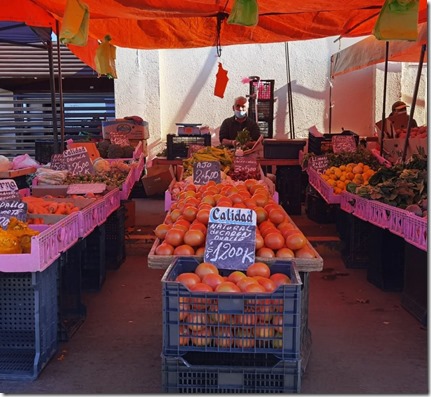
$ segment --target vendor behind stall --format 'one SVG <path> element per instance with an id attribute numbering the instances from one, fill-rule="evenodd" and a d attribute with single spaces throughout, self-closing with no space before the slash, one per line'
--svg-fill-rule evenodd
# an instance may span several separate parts
<path id="1" fill-rule="evenodd" d="M 220 143 L 226 146 L 235 146 L 236 139 L 238 132 L 246 129 L 250 132 L 251 141 L 247 145 L 248 147 L 252 147 L 254 143 L 260 136 L 260 130 L 258 124 L 252 119 L 248 117 L 248 102 L 246 98 L 242 96 L 235 98 L 233 108 L 235 115 L 224 120 L 220 128 L 219 135 Z"/>

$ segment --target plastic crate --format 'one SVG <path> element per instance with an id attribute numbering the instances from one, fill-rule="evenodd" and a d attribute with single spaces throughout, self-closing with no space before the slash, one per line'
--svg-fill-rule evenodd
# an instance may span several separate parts
<path id="1" fill-rule="evenodd" d="M 41 164 L 46 164 L 51 162 L 51 157 L 54 153 L 54 141 L 44 141 L 36 140 L 35 143 L 35 160 L 39 162 Z M 60 149 L 61 143 L 61 141 L 58 141 L 58 145 Z M 65 149 L 63 146 L 63 150 Z"/>
<path id="2" fill-rule="evenodd" d="M 269 100 L 274 98 L 274 80 L 258 80 L 260 81 L 256 81 L 250 82 L 251 88 L 251 93 L 256 91 L 256 89 L 258 90 L 257 95 L 258 93 L 258 100 L 266 99 Z"/>
<path id="3" fill-rule="evenodd" d="M 353 214 L 358 218 L 365 221 L 369 221 L 369 206 L 370 200 L 366 199 L 354 194 L 344 191 L 340 195 L 340 205 L 341 209 L 349 213 Z"/>
<path id="4" fill-rule="evenodd" d="M 99 223 L 100 226 L 106 219 L 109 216 L 120 207 L 121 202 L 122 198 L 122 192 L 117 188 L 104 195 L 105 216 L 102 222 Z"/>
<path id="5" fill-rule="evenodd" d="M 80 228 L 80 237 L 83 238 L 87 236 L 98 226 L 104 223 L 106 219 L 106 214 L 107 208 L 105 196 L 103 199 L 98 199 L 92 204 L 86 207 L 78 212 L 79 216 Z"/>
<path id="6" fill-rule="evenodd" d="M 136 172 L 134 168 L 131 168 L 129 172 L 121 187 L 120 192 L 120 199 L 122 200 L 126 200 L 128 199 L 135 182 L 136 182 L 135 175 L 136 177 Z"/>
<path id="7" fill-rule="evenodd" d="M 389 205 L 373 200 L 369 200 L 367 209 L 368 211 L 368 222 L 385 229 L 389 227 L 391 209 Z"/>
<path id="8" fill-rule="evenodd" d="M 305 210 L 308 218 L 320 224 L 327 224 L 335 222 L 335 204 L 330 204 L 326 203 L 323 199 L 313 187 L 309 186 L 307 190 L 306 195 Z"/>
<path id="9" fill-rule="evenodd" d="M 81 266 L 84 247 L 83 240 L 80 241 L 63 253 L 60 258 L 59 278 L 58 287 L 58 310 L 59 314 L 58 325 L 58 337 L 59 341 L 68 341 L 84 322 L 86 317 L 86 307 L 81 300 Z"/>
<path id="10" fill-rule="evenodd" d="M 309 182 L 320 194 L 328 204 L 341 204 L 341 194 L 335 194 L 332 186 L 329 185 L 313 167 L 309 167 L 307 171 L 309 176 Z"/>
<path id="11" fill-rule="evenodd" d="M 419 217 L 412 213 L 408 213 L 404 219 L 404 238 L 407 242 L 424 251 L 427 251 L 427 218 Z"/>
<path id="12" fill-rule="evenodd" d="M 206 134 L 199 136 L 179 136 L 171 134 L 167 134 L 167 159 L 172 160 L 176 158 L 188 158 L 188 150 L 190 145 L 211 146 L 211 134 Z"/>
<path id="13" fill-rule="evenodd" d="M 389 227 L 388 227 L 391 232 L 399 236 L 404 237 L 405 224 L 405 220 L 408 214 L 408 212 L 402 209 L 392 206 L 387 206 L 390 211 L 389 223 Z"/>
<path id="14" fill-rule="evenodd" d="M 35 380 L 57 350 L 58 344 L 57 332 L 58 322 L 57 289 L 57 282 L 59 261 L 55 261 L 42 272 L 0 273 L 0 310 L 1 314 L 0 327 L 0 380 Z"/>
<path id="15" fill-rule="evenodd" d="M 292 139 L 282 139 L 284 140 L 276 139 L 263 139 L 264 158 L 275 159 L 299 159 L 299 151 L 303 149 L 306 144 L 306 140 Z"/>
<path id="16" fill-rule="evenodd" d="M 162 384 L 164 393 L 269 393 L 299 393 L 301 385 L 301 365 L 300 360 L 282 361 L 269 358 L 264 355 L 245 355 L 240 356 L 224 353 L 202 354 L 196 353 L 188 353 L 185 357 L 174 357 L 162 356 Z"/>
<path id="17" fill-rule="evenodd" d="M 332 151 L 332 137 L 339 135 L 353 135 L 355 139 L 357 146 L 359 143 L 359 135 L 351 131 L 344 131 L 340 133 L 331 133 L 333 134 L 325 133 L 321 133 L 316 130 L 311 132 L 309 129 L 308 142 L 308 152 L 317 154 L 318 155 L 331 151 Z"/>
<path id="18" fill-rule="evenodd" d="M 292 284 L 280 286 L 275 292 L 266 294 L 250 293 L 219 293 L 191 292 L 186 287 L 175 280 L 178 275 L 185 272 L 193 272 L 200 262 L 196 259 L 185 257 L 178 257 L 167 269 L 162 279 L 163 319 L 163 354 L 168 355 L 180 356 L 190 351 L 220 352 L 231 353 L 263 353 L 274 354 L 280 359 L 300 359 L 301 295 L 301 280 L 294 264 L 287 261 L 278 261 L 271 265 L 271 273 L 282 272 L 291 278 Z M 204 320 L 197 319 L 197 326 L 203 328 L 201 321 L 207 321 L 207 329 L 210 335 L 201 339 L 203 346 L 194 346 L 191 340 L 186 344 L 180 344 L 180 337 L 187 337 L 187 328 L 196 324 L 192 322 L 192 315 L 198 312 L 203 316 Z M 278 326 L 271 322 L 274 316 L 281 322 Z M 220 269 L 221 275 L 227 275 L 232 271 Z M 216 336 L 220 329 L 226 332 L 225 336 Z"/>
<path id="19" fill-rule="evenodd" d="M 106 240 L 105 242 L 106 228 L 104 223 L 100 226 L 98 226 L 81 242 L 84 244 L 83 261 L 81 267 L 82 286 L 83 290 L 91 290 L 96 291 L 100 290 L 106 278 Z"/>
<path id="20" fill-rule="evenodd" d="M 119 209 L 112 213 L 107 219 L 105 224 L 106 228 L 105 236 L 106 246 L 106 268 L 112 270 L 118 269 L 124 261 L 126 256 L 125 243 L 125 225 L 126 209 L 122 204 Z"/>
<path id="21" fill-rule="evenodd" d="M 301 215 L 301 184 L 302 178 L 300 166 L 277 166 L 276 177 L 276 189 L 279 194 L 279 198 L 280 204 L 289 215 Z"/>

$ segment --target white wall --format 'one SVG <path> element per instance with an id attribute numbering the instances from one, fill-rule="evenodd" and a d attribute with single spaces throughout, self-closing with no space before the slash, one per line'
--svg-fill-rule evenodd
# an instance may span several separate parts
<path id="1" fill-rule="evenodd" d="M 176 131 L 175 123 L 200 123 L 209 125 L 214 142 L 218 142 L 217 136 L 220 125 L 225 118 L 231 116 L 233 99 L 237 96 L 249 94 L 249 86 L 241 81 L 245 77 L 256 75 L 263 79 L 274 79 L 276 96 L 274 130 L 276 138 L 286 137 L 289 130 L 289 118 L 287 102 L 287 85 L 285 43 L 242 45 L 222 47 L 221 58 L 217 57 L 215 48 L 182 49 L 176 50 L 135 50 L 119 48 L 117 52 L 117 70 L 118 78 L 115 83 L 117 117 L 138 114 L 150 123 L 150 143 Z M 308 129 L 314 125 L 322 132 L 329 132 L 330 86 L 330 58 L 332 54 L 363 38 L 336 40 L 332 37 L 323 39 L 293 42 L 289 43 L 290 72 L 292 84 L 295 131 L 296 138 L 308 137 Z M 375 121 L 381 118 L 379 92 L 381 92 L 380 68 L 372 67 L 337 78 L 332 82 L 332 115 L 331 132 L 338 132 L 342 128 L 352 130 L 362 135 L 373 135 Z M 401 90 L 412 80 L 414 85 L 414 72 L 408 68 L 403 74 L 403 82 L 396 80 L 401 78 L 398 72 L 388 77 L 396 82 L 390 84 L 391 96 L 399 99 Z M 213 95 L 219 61 L 228 72 L 229 81 L 223 99 Z"/>

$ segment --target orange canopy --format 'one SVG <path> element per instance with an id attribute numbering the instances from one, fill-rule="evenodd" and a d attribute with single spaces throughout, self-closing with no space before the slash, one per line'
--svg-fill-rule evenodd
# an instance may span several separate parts
<path id="1" fill-rule="evenodd" d="M 143 49 L 163 49 L 204 47 L 217 46 L 217 19 L 221 19 L 220 46 L 239 44 L 266 43 L 305 40 L 332 36 L 353 37 L 370 35 L 385 0 L 258 0 L 259 10 L 259 21 L 256 27 L 247 27 L 227 24 L 227 18 L 219 18 L 230 14 L 234 0 L 82 0 L 88 5 L 90 13 L 89 44 L 85 47 L 70 46 L 71 50 L 85 62 L 94 68 L 94 57 L 97 41 L 109 34 L 112 39 L 111 44 L 121 47 Z M 0 8 L 0 20 L 11 21 L 19 21 L 35 26 L 51 26 L 55 32 L 55 19 L 62 23 L 66 0 L 13 0 Z M 427 0 L 420 0 L 420 11 L 419 22 L 427 21 Z"/>

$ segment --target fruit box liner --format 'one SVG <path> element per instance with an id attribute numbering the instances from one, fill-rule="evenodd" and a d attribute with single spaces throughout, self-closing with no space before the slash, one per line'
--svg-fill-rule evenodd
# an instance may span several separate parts
<path id="1" fill-rule="evenodd" d="M 297 269 L 292 262 L 279 260 L 271 266 L 271 274 L 282 273 L 291 278 L 291 283 L 279 286 L 275 291 L 266 293 L 204 292 L 192 291 L 175 280 L 178 275 L 187 272 L 194 272 L 200 261 L 189 257 L 178 257 L 168 268 L 162 278 L 163 332 L 163 354 L 177 357 L 192 351 L 238 353 L 259 353 L 272 354 L 282 359 L 300 359 L 301 305 L 301 292 L 302 282 Z M 226 276 L 235 270 L 220 269 L 220 275 Z M 189 329 L 200 328 L 195 330 L 190 333 Z M 198 332 L 207 331 L 203 335 Z"/>
<path id="2" fill-rule="evenodd" d="M 4 254 L 0 255 L 0 272 L 32 272 L 43 271 L 49 266 L 64 252 L 78 241 L 79 237 L 79 220 L 78 213 L 76 212 L 65 217 L 61 220 L 53 225 L 29 225 L 32 229 L 41 231 L 40 234 L 31 238 L 31 252 L 23 254 Z"/>

